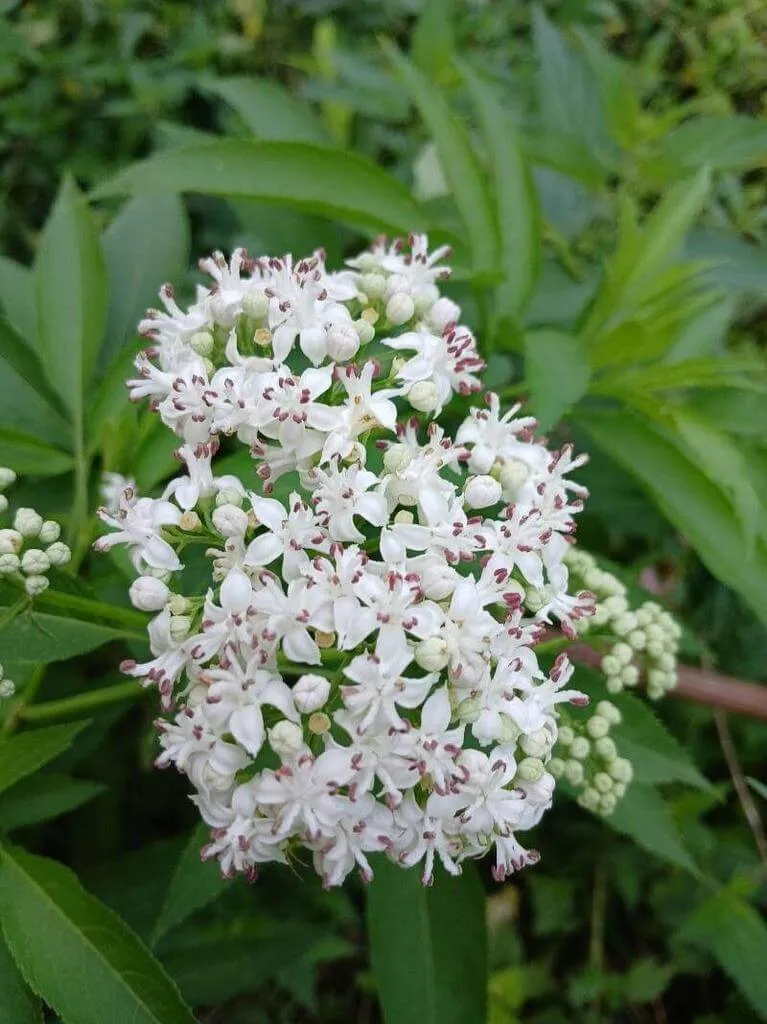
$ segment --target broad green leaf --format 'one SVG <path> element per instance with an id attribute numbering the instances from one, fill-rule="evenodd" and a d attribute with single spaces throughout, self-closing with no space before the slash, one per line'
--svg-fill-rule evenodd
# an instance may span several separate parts
<path id="1" fill-rule="evenodd" d="M 307 102 L 300 99 L 278 82 L 262 78 L 244 77 L 207 77 L 200 82 L 203 89 L 220 97 L 234 108 L 255 136 L 260 139 L 270 141 L 303 142 L 327 146 L 334 145 L 324 126 Z"/>
<path id="2" fill-rule="evenodd" d="M 0 829 L 9 831 L 59 817 L 77 808 L 105 791 L 104 785 L 89 780 L 77 779 L 64 775 L 42 773 L 20 780 L 0 796 Z"/>
<path id="3" fill-rule="evenodd" d="M 609 827 L 633 840 L 638 846 L 657 857 L 694 874 L 698 874 L 698 870 L 691 856 L 685 848 L 668 806 L 656 790 L 649 786 L 633 782 L 613 813 L 603 820 Z"/>
<path id="4" fill-rule="evenodd" d="M 34 352 L 37 348 L 37 316 L 35 300 L 34 275 L 29 268 L 10 259 L 0 256 L 0 307 L 3 311 L 7 320 L 13 328 Z"/>
<path id="5" fill-rule="evenodd" d="M 478 274 L 493 274 L 497 269 L 498 235 L 491 198 L 482 168 L 477 159 L 469 136 L 457 119 L 439 88 L 433 83 L 393 46 L 387 44 L 384 49 L 410 92 L 436 147 L 443 172 L 463 221 L 471 249 L 473 270 Z"/>
<path id="6" fill-rule="evenodd" d="M 538 420 L 541 430 L 545 431 L 554 426 L 566 411 L 583 397 L 588 388 L 590 373 L 587 355 L 583 343 L 578 337 L 553 330 L 542 329 L 525 333 L 525 380 L 530 389 L 531 409 Z"/>
<path id="7" fill-rule="evenodd" d="M 99 237 L 86 202 L 70 178 L 66 178 L 42 234 L 35 270 L 40 356 L 50 387 L 57 393 L 72 416 L 76 432 L 80 430 L 85 402 L 85 391 L 95 369 L 106 321 L 107 293 L 106 271 Z"/>
<path id="8" fill-rule="evenodd" d="M 242 994 L 255 991 L 266 982 L 276 977 L 286 966 L 298 961 L 316 944 L 325 940 L 322 928 L 307 922 L 294 923 L 290 922 L 280 923 L 271 921 L 261 934 L 244 933 L 234 938 L 212 937 L 207 941 L 186 943 L 163 954 L 163 963 L 178 985 L 185 999 L 193 1006 L 219 1004 Z"/>
<path id="9" fill-rule="evenodd" d="M 12 468 L 19 474 L 26 475 L 53 476 L 70 471 L 73 466 L 73 459 L 71 455 L 42 441 L 10 429 L 0 427 L 0 464 Z"/>
<path id="10" fill-rule="evenodd" d="M 574 140 L 594 157 L 603 168 L 611 168 L 615 159 L 615 146 L 611 139 L 596 77 L 586 63 L 554 24 L 549 20 L 540 7 L 533 9 L 533 43 L 537 62 L 536 79 L 539 119 L 545 133 Z"/>
<path id="11" fill-rule="evenodd" d="M 135 462 L 132 466 L 132 471 L 140 491 L 147 492 L 160 483 L 178 472 L 178 462 L 173 456 L 179 445 L 179 438 L 168 430 L 157 417 L 152 423 L 150 431 L 143 439 L 135 455 Z"/>
<path id="12" fill-rule="evenodd" d="M 396 179 L 364 158 L 322 147 L 301 143 L 222 140 L 165 151 L 128 168 L 96 190 L 96 197 L 148 193 L 197 193 L 232 198 L 238 197 L 258 199 L 290 205 L 373 231 L 406 232 L 423 228 L 423 215 L 411 195 Z"/>
<path id="13" fill-rule="evenodd" d="M 152 942 L 153 947 L 162 936 L 188 918 L 196 911 L 214 901 L 227 887 L 229 881 L 222 876 L 218 863 L 201 860 L 201 850 L 209 840 L 210 828 L 200 823 L 192 833 L 177 864 L 158 915 Z"/>
<path id="14" fill-rule="evenodd" d="M 51 400 L 50 390 L 44 380 L 39 361 L 36 356 L 9 325 L 0 320 L 0 424 L 43 441 L 59 444 L 68 439 L 71 431 L 65 419 L 55 406 L 59 400 Z"/>
<path id="15" fill-rule="evenodd" d="M 64 725 L 57 725 L 42 729 L 30 730 L 0 741 L 0 792 L 4 792 L 24 778 L 55 758 L 70 746 L 72 742 L 88 723 L 82 721 Z M 4 823 L 0 819 L 0 827 Z"/>
<path id="16" fill-rule="evenodd" d="M 13 959 L 0 932 L 0 1020 L 5 1024 L 43 1024 L 43 1011 L 40 1002 L 28 988 L 20 971 Z"/>
<path id="17" fill-rule="evenodd" d="M 592 389 L 596 393 L 628 397 L 633 393 L 651 393 L 685 389 L 710 388 L 718 389 L 729 387 L 741 390 L 751 390 L 763 393 L 767 392 L 767 367 L 762 360 L 731 355 L 726 358 L 703 357 L 673 362 L 623 368 L 602 376 Z"/>
<path id="18" fill-rule="evenodd" d="M 367 916 L 372 965 L 386 1024 L 476 1024 L 486 1019 L 487 947 L 484 912 L 484 893 L 476 870 L 470 862 L 463 865 L 463 873 L 456 879 L 439 870 L 433 886 L 423 886 L 418 868 L 403 869 L 381 858 L 375 869 L 375 877 L 367 892 Z"/>
<path id="19" fill-rule="evenodd" d="M 684 245 L 684 254 L 686 258 L 705 261 L 710 265 L 705 277 L 712 285 L 729 293 L 763 296 L 767 290 L 767 245 L 749 242 L 739 235 L 731 231 L 698 228 L 691 232 Z"/>
<path id="20" fill-rule="evenodd" d="M 662 180 L 692 173 L 706 163 L 715 170 L 730 171 L 767 166 L 767 127 L 761 119 L 742 115 L 708 116 L 691 118 L 661 138 L 650 150 L 643 164 L 646 173 Z"/>
<path id="21" fill-rule="evenodd" d="M 708 951 L 744 995 L 758 1015 L 767 1020 L 767 928 L 761 914 L 730 890 L 722 890 L 698 907 L 679 932 L 680 939 Z"/>
<path id="22" fill-rule="evenodd" d="M 746 456 L 729 437 L 714 425 L 684 408 L 674 407 L 670 414 L 674 424 L 691 453 L 693 460 L 706 474 L 715 485 L 727 493 L 734 507 L 742 533 L 750 550 L 757 532 L 764 534 L 767 527 L 765 512 L 751 478 L 751 466 Z"/>
<path id="23" fill-rule="evenodd" d="M 767 623 L 767 547 L 757 538 L 751 553 L 738 527 L 734 511 L 724 494 L 710 481 L 702 470 L 674 445 L 673 436 L 658 429 L 629 413 L 619 414 L 590 412 L 581 422 L 598 446 L 634 476 L 651 496 L 662 512 L 689 541 L 712 573 L 739 593 L 750 605 L 762 621 Z"/>
<path id="24" fill-rule="evenodd" d="M 482 126 L 489 161 L 496 208 L 504 282 L 497 289 L 497 309 L 500 317 L 521 315 L 530 300 L 540 268 L 541 253 L 540 238 L 541 232 L 538 202 L 517 130 L 505 113 L 489 85 L 464 64 L 460 66 L 467 83 Z"/>
<path id="25" fill-rule="evenodd" d="M 63 661 L 95 649 L 126 634 L 111 627 L 64 616 L 52 615 L 34 610 L 28 610 L 21 613 L 0 630 L 0 660 L 43 663 Z M 0 616 L 6 610 L 0 607 Z"/>
<path id="26" fill-rule="evenodd" d="M 723 430 L 738 437 L 760 439 L 767 437 L 767 403 L 762 395 L 756 392 L 732 389 L 713 389 L 690 394 L 685 402 L 696 414 L 709 422 L 718 423 Z"/>
<path id="27" fill-rule="evenodd" d="M 124 1021 L 133 1024 L 193 1024 L 194 1019 L 168 975 L 130 929 L 116 915 L 83 889 L 75 875 L 61 864 L 14 849 L 4 848 L 0 854 L 0 906 L 5 934 L 10 950 L 34 990 L 60 1015 L 65 1024 L 103 1024 L 107 1021 Z"/>
<path id="28" fill-rule="evenodd" d="M 613 138 L 624 149 L 632 149 L 636 144 L 641 133 L 642 113 L 634 68 L 609 52 L 602 44 L 582 30 L 577 30 L 577 38 L 586 61 L 596 78 L 603 108 Z"/>
<path id="29" fill-rule="evenodd" d="M 100 355 L 101 366 L 105 367 L 127 340 L 137 334 L 137 324 L 149 305 L 155 304 L 160 285 L 180 276 L 188 267 L 189 231 L 185 208 L 177 195 L 151 195 L 138 197 L 127 202 L 103 234 L 103 245 L 108 273 L 110 298 L 106 336 Z"/>
<path id="30" fill-rule="evenodd" d="M 55 411 L 59 411 L 59 400 L 46 383 L 40 361 L 36 353 L 18 332 L 0 318 L 0 360 L 6 363 L 9 367 Z"/>

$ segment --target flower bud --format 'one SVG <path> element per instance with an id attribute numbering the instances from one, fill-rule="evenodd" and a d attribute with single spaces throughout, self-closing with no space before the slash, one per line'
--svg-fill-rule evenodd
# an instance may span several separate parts
<path id="1" fill-rule="evenodd" d="M 317 711 L 324 706 L 328 699 L 331 689 L 329 681 L 324 677 L 314 674 L 307 674 L 300 677 L 293 687 L 292 692 L 293 701 L 296 708 L 300 713 L 309 713 Z"/>
<path id="2" fill-rule="evenodd" d="M 477 509 L 487 508 L 498 503 L 502 496 L 502 488 L 500 483 L 489 475 L 483 475 L 469 477 L 463 491 L 468 508 Z"/>
<path id="3" fill-rule="evenodd" d="M 42 575 L 29 575 L 25 581 L 25 590 L 29 596 L 34 597 L 44 592 L 49 587 L 49 581 L 47 577 Z"/>
<path id="4" fill-rule="evenodd" d="M 223 488 L 216 493 L 215 504 L 217 507 L 230 504 L 239 507 L 242 505 L 245 495 L 233 488 Z"/>
<path id="5" fill-rule="evenodd" d="M 602 700 L 596 706 L 596 713 L 606 719 L 612 725 L 617 725 L 621 723 L 622 717 L 618 708 L 612 702 Z"/>
<path id="6" fill-rule="evenodd" d="M 528 782 L 536 782 L 541 779 L 545 772 L 545 768 L 543 763 L 539 758 L 533 757 L 526 757 L 517 765 L 517 777 Z"/>
<path id="7" fill-rule="evenodd" d="M 60 535 L 61 529 L 59 524 L 53 520 L 43 521 L 39 534 L 39 539 L 46 544 L 50 544 L 58 540 Z"/>
<path id="8" fill-rule="evenodd" d="M 416 382 L 410 387 L 405 396 L 412 407 L 418 411 L 427 413 L 432 412 L 436 409 L 439 402 L 439 396 L 437 388 L 434 382 L 430 380 L 425 380 Z"/>
<path id="9" fill-rule="evenodd" d="M 0 554 L 0 575 L 9 575 L 18 571 L 20 567 L 20 560 L 17 554 L 8 552 Z"/>
<path id="10" fill-rule="evenodd" d="M 421 577 L 421 587 L 428 600 L 441 601 L 447 598 L 453 593 L 460 578 L 454 569 L 442 561 L 435 560 L 433 564 L 419 569 Z"/>
<path id="11" fill-rule="evenodd" d="M 2 529 L 0 532 L 0 554 L 14 554 L 19 552 L 23 545 L 24 540 L 21 534 L 17 530 L 9 529 Z"/>
<path id="12" fill-rule="evenodd" d="M 242 309 L 245 315 L 254 320 L 261 320 L 267 315 L 269 307 L 269 301 L 268 297 L 262 289 L 256 288 L 252 288 L 247 291 L 244 296 L 242 302 Z"/>
<path id="13" fill-rule="evenodd" d="M 598 772 L 593 779 L 593 784 L 600 794 L 605 794 L 611 791 L 613 787 L 613 780 L 606 772 Z"/>
<path id="14" fill-rule="evenodd" d="M 397 292 L 391 296 L 386 305 L 386 317 L 390 324 L 397 326 L 404 324 L 413 317 L 415 310 L 415 306 L 411 297 L 405 293 L 401 292 Z"/>
<path id="15" fill-rule="evenodd" d="M 6 489 L 17 480 L 17 474 L 11 469 L 7 467 L 0 467 L 0 492 Z"/>
<path id="16" fill-rule="evenodd" d="M 544 754 L 548 751 L 550 744 L 550 737 L 548 732 L 544 729 L 540 729 L 531 734 L 525 735 L 521 738 L 520 745 L 523 751 L 532 757 L 537 758 Z M 572 756 L 576 757 L 575 748 L 578 741 L 576 739 L 571 750 Z"/>
<path id="17" fill-rule="evenodd" d="M 320 711 L 312 714 L 309 719 L 308 726 L 309 730 L 315 735 L 323 735 L 329 731 L 332 723 L 330 717 L 325 713 Z"/>
<path id="18" fill-rule="evenodd" d="M 477 722 L 482 711 L 482 704 L 479 698 L 466 698 L 458 704 L 456 711 L 456 717 L 460 722 L 469 723 Z"/>
<path id="19" fill-rule="evenodd" d="M 559 758 L 552 758 L 547 764 L 546 768 L 551 775 L 556 779 L 561 778 L 564 774 L 566 766 L 565 761 Z"/>
<path id="20" fill-rule="evenodd" d="M 371 299 L 379 299 L 383 297 L 386 287 L 386 278 L 382 275 L 378 273 L 370 273 L 362 276 L 360 282 L 360 289 Z"/>
<path id="21" fill-rule="evenodd" d="M 468 463 L 468 467 L 470 472 L 476 475 L 480 475 L 487 474 L 493 471 L 496 477 L 502 467 L 502 462 L 496 458 L 494 449 L 490 446 L 479 443 L 472 447 Z"/>
<path id="22" fill-rule="evenodd" d="M 315 633 L 315 642 L 320 649 L 330 649 L 334 647 L 336 643 L 336 636 L 335 632 L 326 632 L 318 630 Z"/>
<path id="23" fill-rule="evenodd" d="M 633 779 L 633 768 L 631 762 L 624 758 L 616 758 L 609 766 L 608 770 L 611 777 L 618 782 L 626 785 Z"/>
<path id="24" fill-rule="evenodd" d="M 201 521 L 197 513 L 193 509 L 182 513 L 179 520 L 179 528 L 185 532 L 193 532 L 198 531 L 201 527 Z"/>
<path id="25" fill-rule="evenodd" d="M 66 564 L 70 561 L 72 556 L 71 549 L 64 543 L 60 541 L 56 541 L 47 548 L 46 553 L 49 561 L 52 566 L 61 566 Z"/>
<path id="26" fill-rule="evenodd" d="M 614 787 L 612 791 L 604 794 L 600 800 L 599 811 L 602 815 L 607 816 L 613 813 L 617 805 L 618 800 Z"/>
<path id="27" fill-rule="evenodd" d="M 572 759 L 566 762 L 564 775 L 567 782 L 574 786 L 578 786 L 582 784 L 585 776 L 583 766 L 579 761 Z"/>
<path id="28" fill-rule="evenodd" d="M 248 527 L 248 517 L 246 511 L 231 504 L 227 504 L 217 507 L 212 514 L 212 522 L 219 534 L 224 537 L 243 537 Z"/>
<path id="29" fill-rule="evenodd" d="M 580 806 L 589 811 L 596 812 L 600 806 L 601 798 L 599 791 L 590 786 L 580 794 L 577 801 Z"/>
<path id="30" fill-rule="evenodd" d="M 353 326 L 359 340 L 360 344 L 364 345 L 370 343 L 375 336 L 375 328 L 367 319 L 360 319 L 354 322 Z"/>
<path id="31" fill-rule="evenodd" d="M 611 763 L 617 756 L 617 748 L 615 743 L 608 735 L 597 740 L 595 744 L 596 753 L 604 760 Z"/>
<path id="32" fill-rule="evenodd" d="M 393 522 L 399 525 L 411 525 L 416 521 L 413 513 L 406 509 L 401 509 L 395 514 Z"/>
<path id="33" fill-rule="evenodd" d="M 385 451 L 383 458 L 384 467 L 388 473 L 398 473 L 403 471 L 409 466 L 412 461 L 412 454 L 410 449 L 407 445 L 401 444 L 393 444 Z"/>
<path id="34" fill-rule="evenodd" d="M 43 524 L 43 519 L 34 509 L 22 507 L 17 510 L 14 520 L 14 527 L 23 537 L 28 538 L 37 537 Z"/>
<path id="35" fill-rule="evenodd" d="M 433 636 L 418 642 L 414 653 L 417 664 L 427 672 L 440 671 L 445 668 L 448 662 L 448 653 L 446 641 L 440 637 Z"/>
<path id="36" fill-rule="evenodd" d="M 590 743 L 584 736 L 576 736 L 570 748 L 570 754 L 572 758 L 580 761 L 584 760 L 588 757 L 590 750 Z"/>
<path id="37" fill-rule="evenodd" d="M 569 746 L 573 743 L 575 736 L 574 730 L 569 726 L 563 726 L 559 729 L 558 740 L 563 746 Z"/>
<path id="38" fill-rule="evenodd" d="M 595 713 L 586 723 L 586 729 L 590 736 L 595 739 L 599 739 L 607 735 L 609 731 L 610 725 L 606 719 Z"/>
<path id="39" fill-rule="evenodd" d="M 194 333 L 189 340 L 190 347 L 199 355 L 203 357 L 209 357 L 213 351 L 215 342 L 211 333 L 206 331 Z"/>
<path id="40" fill-rule="evenodd" d="M 426 315 L 426 318 L 431 326 L 435 328 L 439 334 L 449 325 L 457 323 L 461 314 L 461 310 L 459 306 L 451 300 L 445 297 L 441 297 L 431 306 Z"/>
<path id="41" fill-rule="evenodd" d="M 0 699 L 6 699 L 12 697 L 16 691 L 16 684 L 10 679 L 3 679 L 0 682 Z"/>
<path id="42" fill-rule="evenodd" d="M 50 568 L 51 564 L 47 555 L 43 550 L 35 548 L 31 548 L 25 551 L 21 559 L 21 568 L 24 573 L 28 575 L 44 575 Z"/>
<path id="43" fill-rule="evenodd" d="M 360 339 L 355 329 L 349 324 L 334 324 L 326 333 L 326 346 L 329 357 L 336 362 L 345 362 L 355 357 L 360 345 Z"/>
<path id="44" fill-rule="evenodd" d="M 509 458 L 511 459 L 504 459 L 499 471 L 499 479 L 505 496 L 509 498 L 513 498 L 527 481 L 530 474 L 530 469 L 525 463 L 517 459 Z"/>
<path id="45" fill-rule="evenodd" d="M 267 731 L 269 743 L 277 755 L 283 759 L 287 759 L 301 750 L 304 745 L 302 730 L 299 726 L 287 720 L 283 720 Z"/>
<path id="46" fill-rule="evenodd" d="M 192 624 L 192 620 L 190 616 L 180 615 L 180 616 L 170 616 L 170 634 L 172 639 L 177 642 L 183 640 L 190 632 Z"/>
<path id="47" fill-rule="evenodd" d="M 178 616 L 186 614 L 191 609 L 191 602 L 184 596 L 177 594 L 170 594 L 169 600 L 166 602 L 171 615 Z"/>
<path id="48" fill-rule="evenodd" d="M 141 576 L 132 583 L 129 589 L 130 600 L 134 607 L 139 610 L 149 612 L 162 610 L 170 595 L 169 589 L 165 583 L 151 576 Z"/>

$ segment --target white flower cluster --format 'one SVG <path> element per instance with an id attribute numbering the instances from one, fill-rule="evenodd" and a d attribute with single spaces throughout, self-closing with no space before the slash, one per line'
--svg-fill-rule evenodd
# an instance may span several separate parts
<path id="1" fill-rule="evenodd" d="M 550 807 L 556 781 L 547 766 L 557 737 L 559 704 L 587 704 L 585 695 L 566 687 L 573 670 L 563 655 L 544 673 L 535 648 L 548 624 L 574 637 L 574 624 L 594 611 L 593 594 L 570 592 L 566 558 L 585 491 L 567 477 L 582 461 L 567 448 L 553 453 L 533 437 L 534 420 L 502 412 L 497 395 L 471 410 L 452 439 L 433 418 L 453 395 L 477 391 L 480 362 L 472 332 L 459 324 L 460 309 L 437 290 L 442 250 L 429 254 L 424 237 L 405 245 L 378 243 L 338 274 L 327 271 L 321 251 L 305 259 L 249 259 L 239 250 L 228 263 L 219 253 L 200 264 L 214 278 L 186 311 L 178 307 L 168 285 L 161 292 L 166 312 L 152 312 L 140 327 L 152 340 L 128 386 L 134 399 L 144 398 L 181 440 L 177 455 L 185 468 L 156 500 L 126 488 L 115 512 L 100 512 L 111 531 L 96 542 L 100 550 L 127 543 L 139 577 L 129 591 L 135 607 L 157 613 L 148 628 L 153 658 L 142 664 L 124 663 L 124 671 L 157 687 L 172 718 L 162 721 L 160 767 L 175 765 L 193 784 L 200 813 L 213 832 L 204 856 L 219 858 L 223 872 L 254 875 L 260 863 L 286 860 L 305 847 L 325 885 L 339 885 L 356 865 L 370 879 L 369 853 L 382 852 L 404 868 L 419 864 L 428 883 L 436 858 L 454 875 L 464 859 L 494 851 L 498 879 L 538 858 L 518 840 Z M 226 438 L 247 445 L 261 486 L 214 472 L 213 458 Z M 182 554 L 208 549 L 208 592 L 185 594 Z M 268 496 L 285 473 L 279 499 Z"/>
<path id="2" fill-rule="evenodd" d="M 32 598 L 43 592 L 49 585 L 47 574 L 51 568 L 63 566 L 71 560 L 71 552 L 68 546 L 59 540 L 61 526 L 53 520 L 45 520 L 35 509 L 20 507 L 15 512 L 12 527 L 0 529 L 0 576 L 11 576 L 21 580 L 28 595 Z M 15 471 L 0 466 L 0 492 L 16 481 Z M 0 513 L 6 512 L 9 506 L 7 497 L 0 493 Z"/>
<path id="3" fill-rule="evenodd" d="M 571 549 L 566 559 L 569 569 L 597 598 L 595 613 L 590 619 L 577 623 L 578 633 L 587 633 L 592 630 L 611 638 L 601 663 L 608 691 L 616 694 L 625 688 L 636 687 L 643 677 L 646 681 L 647 696 L 656 701 L 677 685 L 677 658 L 681 629 L 672 616 L 654 601 L 647 601 L 635 610 L 631 610 L 625 586 L 612 574 L 598 567 L 593 556 L 579 549 Z"/>
<path id="4" fill-rule="evenodd" d="M 618 801 L 624 796 L 633 775 L 632 763 L 627 759 L 619 756 L 616 743 L 609 735 L 612 726 L 620 724 L 621 714 L 617 707 L 609 701 L 599 701 L 594 714 L 585 719 L 577 720 L 568 715 L 566 723 L 560 724 L 556 754 L 549 763 L 548 770 L 556 779 L 563 778 L 579 791 L 578 803 L 588 810 L 607 816 L 614 811 Z"/>

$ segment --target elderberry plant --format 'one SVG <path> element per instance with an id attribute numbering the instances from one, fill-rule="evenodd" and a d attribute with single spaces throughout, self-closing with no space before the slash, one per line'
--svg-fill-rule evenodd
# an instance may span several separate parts
<path id="1" fill-rule="evenodd" d="M 439 418 L 451 397 L 481 392 L 482 358 L 457 305 L 439 292 L 447 250 L 428 251 L 426 237 L 414 236 L 406 243 L 380 241 L 337 273 L 327 269 L 322 251 L 304 259 L 250 258 L 241 250 L 201 261 L 213 280 L 184 311 L 167 285 L 160 291 L 165 311 L 151 311 L 139 328 L 151 340 L 128 384 L 133 400 L 145 399 L 180 440 L 177 455 L 184 468 L 159 498 L 139 496 L 132 481 L 106 480 L 102 520 L 111 529 L 95 543 L 100 551 L 127 544 L 137 576 L 129 591 L 134 607 L 156 613 L 149 627 L 152 660 L 123 663 L 124 672 L 158 688 L 167 717 L 161 719 L 159 768 L 174 765 L 190 779 L 201 816 L 213 832 L 203 856 L 219 859 L 223 873 L 254 876 L 260 863 L 289 860 L 305 847 L 325 885 L 340 885 L 356 864 L 366 880 L 373 876 L 367 855 L 379 851 L 404 868 L 420 864 L 424 882 L 431 882 L 436 858 L 454 875 L 464 860 L 493 852 L 498 880 L 539 858 L 520 839 L 550 807 L 559 775 L 582 788 L 581 803 L 609 814 L 632 776 L 607 731 L 619 719 L 612 703 L 601 701 L 579 735 L 569 720 L 559 728 L 564 705 L 587 705 L 589 696 L 569 685 L 574 669 L 563 650 L 589 620 L 612 627 L 618 641 L 602 663 L 609 680 L 627 678 L 636 651 L 657 659 L 651 612 L 629 613 L 626 599 L 588 557 L 573 555 L 575 519 L 588 493 L 572 477 L 586 456 L 548 449 L 518 405 L 504 412 L 495 393 L 477 400 L 452 437 Z M 254 476 L 217 472 L 217 460 L 237 442 L 251 454 Z M 201 544 L 207 559 L 205 592 L 185 581 L 184 558 Z M 547 671 L 541 657 L 559 651 Z"/>

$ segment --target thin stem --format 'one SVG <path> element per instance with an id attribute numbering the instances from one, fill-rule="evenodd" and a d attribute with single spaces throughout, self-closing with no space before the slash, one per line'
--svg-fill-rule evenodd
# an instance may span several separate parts
<path id="1" fill-rule="evenodd" d="M 767 839 L 760 816 L 745 779 L 729 727 L 726 714 L 721 708 L 717 708 L 714 713 L 716 727 L 721 746 L 733 784 L 736 793 L 748 825 L 752 833 L 763 867 L 767 867 Z"/>
<path id="2" fill-rule="evenodd" d="M 21 694 L 17 697 L 9 708 L 0 730 L 0 735 L 7 736 L 13 732 L 20 720 L 23 709 L 28 705 L 32 703 L 44 677 L 47 666 L 43 664 L 38 664 L 33 667 L 28 681 Z"/>
<path id="3" fill-rule="evenodd" d="M 604 971 L 604 941 L 607 900 L 607 873 L 602 858 L 597 861 L 592 896 L 590 941 L 589 946 L 589 964 L 593 973 L 601 975 Z M 591 1007 L 591 1019 L 595 1024 L 599 1024 L 602 1017 L 601 1006 L 601 995 L 596 995 Z"/>
<path id="4" fill-rule="evenodd" d="M 136 699 L 148 691 L 135 682 L 129 681 L 104 688 L 32 706 L 22 706 L 17 713 L 17 717 L 26 722 L 38 722 L 83 715 L 119 702 Z"/>

